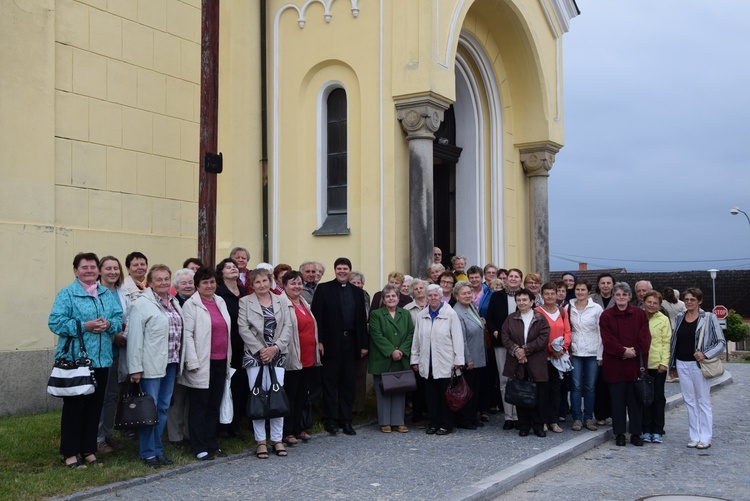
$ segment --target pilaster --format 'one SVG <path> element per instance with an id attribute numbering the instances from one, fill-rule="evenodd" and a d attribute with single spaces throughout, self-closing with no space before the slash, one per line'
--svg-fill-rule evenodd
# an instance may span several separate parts
<path id="1" fill-rule="evenodd" d="M 529 193 L 532 235 L 531 246 L 532 250 L 531 271 L 540 274 L 543 282 L 549 281 L 549 220 L 548 197 L 548 181 L 549 173 L 554 163 L 556 153 L 560 151 L 561 145 L 551 142 L 545 142 L 520 146 L 520 161 L 529 180 Z"/>

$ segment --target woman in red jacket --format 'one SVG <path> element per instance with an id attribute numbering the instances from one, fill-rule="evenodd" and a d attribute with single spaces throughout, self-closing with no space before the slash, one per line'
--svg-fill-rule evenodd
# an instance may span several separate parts
<path id="1" fill-rule="evenodd" d="M 644 311 L 629 304 L 632 296 L 630 286 L 622 281 L 614 285 L 614 294 L 615 307 L 606 309 L 600 318 L 600 328 L 604 352 L 602 368 L 604 380 L 608 383 L 612 410 L 613 431 L 616 436 L 616 446 L 625 446 L 625 417 L 627 412 L 631 436 L 630 441 L 634 446 L 642 446 L 642 406 L 635 394 L 635 382 L 638 377 L 642 356 L 644 367 L 648 364 L 648 357 L 651 340 L 647 317 Z"/>

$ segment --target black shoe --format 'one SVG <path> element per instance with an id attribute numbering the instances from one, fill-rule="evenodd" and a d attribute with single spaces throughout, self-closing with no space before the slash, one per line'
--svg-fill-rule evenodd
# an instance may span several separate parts
<path id="1" fill-rule="evenodd" d="M 529 430 L 519 430 L 518 434 L 522 437 L 525 437 L 529 435 Z"/>
<path id="2" fill-rule="evenodd" d="M 442 436 L 450 434 L 452 430 L 450 429 L 443 428 L 440 428 L 436 431 L 436 435 L 438 435 Z"/>
<path id="3" fill-rule="evenodd" d="M 546 432 L 542 429 L 536 429 L 538 430 L 534 430 L 534 434 L 538 437 L 543 438 L 547 436 Z"/>
<path id="4" fill-rule="evenodd" d="M 503 430 L 512 430 L 516 428 L 514 421 L 510 420 L 506 420 L 504 423 L 503 428 Z"/>
<path id="5" fill-rule="evenodd" d="M 616 445 L 619 446 L 626 446 L 626 439 L 624 434 L 620 434 L 616 436 Z"/>
<path id="6" fill-rule="evenodd" d="M 160 465 L 165 466 L 170 466 L 174 464 L 173 462 L 164 456 L 157 456 L 156 458 L 159 462 Z"/>
<path id="7" fill-rule="evenodd" d="M 338 428 L 334 423 L 330 422 L 326 422 L 324 425 L 324 429 L 330 434 L 332 435 L 336 435 Z"/>
<path id="8" fill-rule="evenodd" d="M 351 424 L 352 423 L 346 423 L 342 424 L 342 430 L 345 435 L 348 435 L 352 436 L 357 434 Z"/>
<path id="9" fill-rule="evenodd" d="M 227 457 L 227 453 L 226 453 L 220 449 L 217 449 L 217 450 L 210 453 L 210 455 L 212 455 L 215 457 Z"/>
<path id="10" fill-rule="evenodd" d="M 483 422 L 479 421 L 475 422 L 474 421 L 473 425 L 478 428 L 480 427 L 484 427 L 485 426 Z"/>
<path id="11" fill-rule="evenodd" d="M 215 456 L 210 453 L 209 453 L 202 457 L 198 457 L 196 456 L 197 459 L 201 461 L 213 461 L 215 458 Z"/>
<path id="12" fill-rule="evenodd" d="M 631 445 L 642 447 L 644 443 L 640 435 L 635 434 L 631 434 L 630 441 Z"/>
<path id="13" fill-rule="evenodd" d="M 437 430 L 437 428 L 433 427 L 428 427 L 426 430 L 426 434 L 431 435 L 432 435 L 436 434 Z"/>
<path id="14" fill-rule="evenodd" d="M 162 466 L 160 461 L 159 461 L 157 457 L 152 457 L 154 458 L 143 459 L 144 464 L 148 467 L 155 469 L 159 469 Z"/>

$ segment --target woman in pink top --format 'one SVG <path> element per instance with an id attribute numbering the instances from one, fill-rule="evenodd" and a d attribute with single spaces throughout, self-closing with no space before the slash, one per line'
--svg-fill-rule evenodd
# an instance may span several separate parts
<path id="1" fill-rule="evenodd" d="M 541 289 L 543 304 L 535 309 L 542 313 L 550 327 L 549 339 L 547 346 L 547 354 L 548 360 L 547 365 L 549 386 L 545 420 L 550 431 L 561 434 L 562 428 L 557 424 L 560 405 L 561 381 L 563 371 L 552 361 L 561 359 L 568 351 L 571 340 L 570 324 L 567 312 L 557 306 L 557 289 L 554 283 L 545 283 Z M 562 343 L 554 341 L 562 337 Z"/>
<path id="2" fill-rule="evenodd" d="M 231 320 L 224 300 L 216 294 L 216 275 L 211 268 L 201 268 L 194 274 L 194 281 L 197 291 L 183 305 L 185 365 L 178 383 L 188 387 L 189 404 L 188 425 L 192 450 L 198 460 L 211 460 L 227 455 L 219 448 L 216 437 L 216 430 L 219 423 L 219 412 L 231 359 L 231 345 L 230 340 Z"/>

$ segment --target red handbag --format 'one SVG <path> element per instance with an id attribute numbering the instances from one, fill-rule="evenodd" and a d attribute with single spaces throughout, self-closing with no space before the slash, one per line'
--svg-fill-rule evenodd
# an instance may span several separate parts
<path id="1" fill-rule="evenodd" d="M 458 375 L 456 369 L 452 370 L 451 380 L 445 394 L 447 404 L 451 411 L 458 411 L 466 405 L 473 396 L 473 392 L 462 375 Z"/>

